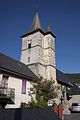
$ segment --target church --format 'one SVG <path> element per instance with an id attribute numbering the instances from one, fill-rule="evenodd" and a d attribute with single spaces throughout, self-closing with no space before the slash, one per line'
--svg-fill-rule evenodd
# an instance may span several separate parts
<path id="1" fill-rule="evenodd" d="M 34 73 L 38 76 L 42 76 L 44 79 L 53 80 L 55 81 L 55 84 L 57 84 L 56 77 L 56 72 L 55 55 L 55 38 L 56 38 L 54 34 L 52 32 L 49 25 L 47 29 L 46 28 L 46 32 L 44 31 L 42 26 L 40 20 L 38 13 L 38 11 L 37 11 L 32 23 L 31 27 L 28 33 L 27 33 L 23 35 L 22 36 L 22 44 L 21 55 L 21 59 L 20 61 L 26 64 L 33 72 Z"/>
<path id="2" fill-rule="evenodd" d="M 46 80 L 53 80 L 55 87 L 58 83 L 61 87 L 62 85 L 67 86 L 71 85 L 69 81 L 62 72 L 56 69 L 55 56 L 55 36 L 52 32 L 49 25 L 48 26 L 46 30 L 47 31 L 44 31 L 40 21 L 39 15 L 37 10 L 36 13 L 32 22 L 32 24 L 29 31 L 21 36 L 22 40 L 21 55 L 20 61 L 18 61 L 14 59 L 0 53 L 0 107 L 12 108 L 18 108 L 22 106 L 23 104 L 28 103 L 31 99 L 29 95 L 31 86 L 31 82 L 34 82 L 36 76 L 40 77 L 41 76 Z M 62 91 L 62 88 L 61 89 Z"/>
<path id="3" fill-rule="evenodd" d="M 58 92 L 60 92 L 58 98 L 60 103 L 61 96 L 62 98 L 62 94 L 61 92 L 64 87 L 62 86 L 70 86 L 70 82 L 62 72 L 56 69 L 55 54 L 55 39 L 56 37 L 51 30 L 50 25 L 48 25 L 47 29 L 46 27 L 46 31 L 44 31 L 44 28 L 43 28 L 40 20 L 38 11 L 36 11 L 36 13 L 33 19 L 32 24 L 28 32 L 24 34 L 21 36 L 22 40 L 21 57 L 20 61 L 26 65 L 27 65 L 27 66 L 36 76 L 40 77 L 40 76 L 44 78 L 42 79 L 45 79 L 54 81 L 54 85 L 57 86 L 58 84 L 61 88 L 62 89 Z M 65 102 L 66 100 L 66 92 L 65 94 Z M 29 85 L 28 87 L 30 88 L 30 84 L 27 85 Z M 28 89 L 27 90 L 28 92 Z"/>

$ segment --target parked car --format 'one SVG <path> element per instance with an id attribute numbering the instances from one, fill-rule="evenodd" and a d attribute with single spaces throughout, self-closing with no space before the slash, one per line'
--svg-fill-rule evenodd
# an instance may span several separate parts
<path id="1" fill-rule="evenodd" d="M 72 103 L 71 110 L 73 112 L 80 112 L 80 103 Z"/>
<path id="2" fill-rule="evenodd" d="M 54 105 L 55 101 L 53 99 L 49 99 L 51 100 L 48 100 L 48 105 L 49 107 Z"/>
<path id="3" fill-rule="evenodd" d="M 60 102 L 60 99 L 56 98 L 55 98 L 53 99 L 48 100 L 48 105 L 49 107 L 54 105 L 55 102 L 58 106 Z"/>

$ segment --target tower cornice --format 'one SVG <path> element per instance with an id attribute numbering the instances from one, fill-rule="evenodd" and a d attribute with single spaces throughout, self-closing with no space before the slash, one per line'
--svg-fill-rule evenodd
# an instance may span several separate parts
<path id="1" fill-rule="evenodd" d="M 42 31 L 44 30 L 38 29 L 36 30 L 35 30 L 31 32 L 25 33 L 25 34 L 21 36 L 23 38 L 29 35 L 33 34 L 37 32 L 41 32 L 44 36 L 45 35 L 51 34 L 55 39 L 56 37 L 51 31 L 47 32 Z"/>
<path id="2" fill-rule="evenodd" d="M 44 31 L 40 29 L 37 29 L 31 32 L 28 32 L 21 36 L 22 38 L 35 33 L 39 31 L 40 32 L 44 35 L 45 35 Z"/>
<path id="3" fill-rule="evenodd" d="M 55 38 L 57 37 L 50 31 L 48 32 L 46 32 L 45 35 L 51 34 L 49 35 L 51 35 Z"/>

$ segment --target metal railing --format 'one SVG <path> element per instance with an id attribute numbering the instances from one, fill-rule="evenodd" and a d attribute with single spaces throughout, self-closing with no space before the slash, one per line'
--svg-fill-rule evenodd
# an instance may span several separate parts
<path id="1" fill-rule="evenodd" d="M 15 97 L 15 89 L 11 88 L 0 88 L 0 98 L 9 98 L 14 99 Z"/>

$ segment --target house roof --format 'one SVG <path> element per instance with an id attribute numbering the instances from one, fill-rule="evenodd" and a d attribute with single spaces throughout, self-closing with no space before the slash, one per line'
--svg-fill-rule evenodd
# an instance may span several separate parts
<path id="1" fill-rule="evenodd" d="M 67 93 L 70 95 L 80 95 L 80 86 L 75 85 L 69 89 L 67 89 Z"/>
<path id="2" fill-rule="evenodd" d="M 24 109 L 18 108 L 20 109 L 4 109 L 0 110 L 0 120 L 61 120 L 59 118 L 56 114 L 56 112 L 55 114 L 52 108 L 49 108 L 45 109 L 47 108 L 41 109 Z"/>
<path id="3" fill-rule="evenodd" d="M 59 83 L 63 85 L 69 86 L 73 86 L 72 85 L 70 81 L 63 72 L 62 72 L 57 69 L 56 70 L 56 78 L 58 82 Z"/>
<path id="4" fill-rule="evenodd" d="M 35 79 L 35 76 L 33 72 L 24 64 L 23 63 L 16 60 L 5 55 L 1 53 L 0 54 L 0 68 L 1 72 L 4 71 L 2 72 L 6 72 L 10 74 L 17 75 L 19 77 L 23 78 L 24 79 L 31 80 Z"/>

